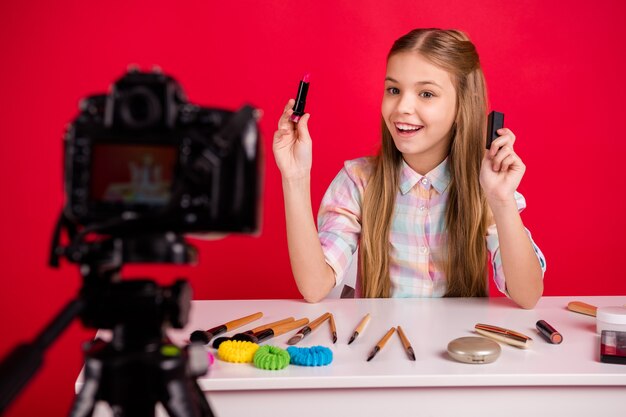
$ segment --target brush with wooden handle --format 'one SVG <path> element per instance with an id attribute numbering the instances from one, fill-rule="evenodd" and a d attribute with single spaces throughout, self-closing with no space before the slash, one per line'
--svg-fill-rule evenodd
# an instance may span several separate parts
<path id="1" fill-rule="evenodd" d="M 191 333 L 190 338 L 190 342 L 200 342 L 204 344 L 208 344 L 212 338 L 218 335 L 238 328 L 251 322 L 260 319 L 263 315 L 262 311 L 234 320 L 207 330 L 197 330 Z"/>
<path id="2" fill-rule="evenodd" d="M 389 330 L 381 339 L 376 345 L 368 356 L 367 361 L 371 361 L 374 357 L 385 345 L 391 336 L 392 336 L 396 329 L 397 328 L 393 327 L 389 329 Z"/>
<path id="3" fill-rule="evenodd" d="M 331 317 L 331 314 L 328 312 L 322 315 L 314 320 L 310 323 L 301 329 L 292 337 L 287 341 L 287 344 L 292 345 L 296 344 L 318 327 L 325 321 Z"/>
<path id="4" fill-rule="evenodd" d="M 252 335 L 272 327 L 280 325 L 291 322 L 295 320 L 292 316 L 284 319 L 277 321 L 265 324 L 252 329 L 246 331 L 241 333 Z M 213 340 L 212 347 L 218 349 L 221 343 L 227 340 L 231 340 L 233 337 L 220 337 Z"/>
<path id="5" fill-rule="evenodd" d="M 232 340 L 249 341 L 257 344 L 262 342 L 270 338 L 278 336 L 290 331 L 298 328 L 309 323 L 308 318 L 304 318 L 268 328 L 259 332 L 257 332 L 251 335 L 249 334 L 242 333 L 234 335 L 231 339 Z"/>

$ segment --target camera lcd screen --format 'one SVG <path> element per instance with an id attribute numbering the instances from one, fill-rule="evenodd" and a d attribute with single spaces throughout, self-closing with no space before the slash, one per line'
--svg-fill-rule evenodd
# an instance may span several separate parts
<path id="1" fill-rule="evenodd" d="M 90 187 L 91 200 L 95 203 L 134 205 L 163 206 L 169 201 L 171 189 L 177 158 L 177 147 L 134 144 L 95 143 L 92 149 L 92 177 Z"/>

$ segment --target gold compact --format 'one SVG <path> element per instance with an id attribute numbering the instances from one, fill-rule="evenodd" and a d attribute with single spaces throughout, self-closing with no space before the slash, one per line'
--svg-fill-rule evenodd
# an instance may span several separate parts
<path id="1" fill-rule="evenodd" d="M 453 340 L 448 344 L 447 351 L 452 358 L 460 362 L 475 364 L 482 364 L 494 362 L 499 357 L 501 350 L 500 345 L 495 341 L 482 337 L 462 337 Z"/>

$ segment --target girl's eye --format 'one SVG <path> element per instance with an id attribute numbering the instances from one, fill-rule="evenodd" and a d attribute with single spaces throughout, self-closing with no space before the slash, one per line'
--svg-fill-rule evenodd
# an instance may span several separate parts
<path id="1" fill-rule="evenodd" d="M 396 95 L 400 92 L 398 88 L 394 87 L 389 87 L 388 89 L 387 87 L 387 92 L 392 95 Z"/>
<path id="2" fill-rule="evenodd" d="M 421 94 L 419 95 L 424 98 L 430 98 L 434 97 L 434 94 L 428 91 L 427 91 L 419 93 Z"/>

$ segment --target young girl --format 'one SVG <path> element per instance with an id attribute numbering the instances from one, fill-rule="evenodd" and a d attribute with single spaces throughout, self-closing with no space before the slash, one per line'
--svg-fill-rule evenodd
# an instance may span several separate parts
<path id="1" fill-rule="evenodd" d="M 322 300 L 341 281 L 355 251 L 359 247 L 359 270 L 356 288 L 362 297 L 463 297 L 488 295 L 487 251 L 490 255 L 494 278 L 498 288 L 523 308 L 533 308 L 542 294 L 545 259 L 525 228 L 518 213 L 525 207 L 525 199 L 516 191 L 526 168 L 514 150 L 515 135 L 508 129 L 500 129 L 489 151 L 485 150 L 487 99 L 485 82 L 475 47 L 464 33 L 455 30 L 417 29 L 396 40 L 388 55 L 382 109 L 382 146 L 378 156 L 347 161 L 325 194 L 318 215 L 318 230 L 313 219 L 310 195 L 310 173 L 312 161 L 312 147 L 308 127 L 309 114 L 305 114 L 297 124 L 289 122 L 295 100 L 288 100 L 274 136 L 273 151 L 282 176 L 289 252 L 293 273 L 300 292 L 308 302 Z"/>

